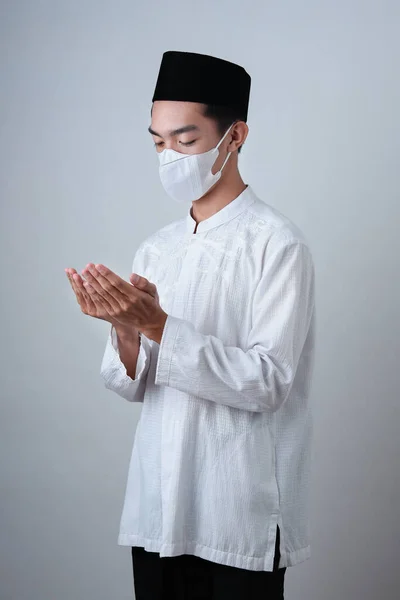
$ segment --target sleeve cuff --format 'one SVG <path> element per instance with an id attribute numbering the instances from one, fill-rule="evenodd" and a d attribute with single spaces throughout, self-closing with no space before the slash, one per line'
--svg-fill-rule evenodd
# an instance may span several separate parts
<path id="1" fill-rule="evenodd" d="M 170 377 L 171 364 L 175 348 L 176 340 L 178 336 L 180 328 L 183 322 L 183 320 L 168 314 L 164 327 L 162 336 L 160 342 L 157 362 L 155 376 L 155 385 L 169 385 Z"/>
<path id="2" fill-rule="evenodd" d="M 143 374 L 147 363 L 146 360 L 147 356 L 146 347 L 149 351 L 150 347 L 148 340 L 139 332 L 139 336 L 140 344 L 138 357 L 136 366 L 135 379 L 133 379 L 127 375 L 126 369 L 120 358 L 119 354 L 118 341 L 117 335 L 114 327 L 112 327 L 110 334 L 110 339 L 113 350 L 114 348 L 115 354 L 114 359 L 119 362 L 122 374 L 126 377 L 132 382 L 139 380 Z"/>

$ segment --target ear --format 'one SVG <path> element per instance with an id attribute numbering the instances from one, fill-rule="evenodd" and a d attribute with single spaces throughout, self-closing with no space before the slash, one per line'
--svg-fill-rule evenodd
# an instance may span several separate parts
<path id="1" fill-rule="evenodd" d="M 235 152 L 239 147 L 243 145 L 247 137 L 249 129 L 247 123 L 243 121 L 237 121 L 234 125 L 231 131 L 232 135 L 232 139 L 227 148 L 227 150 L 231 152 Z"/>

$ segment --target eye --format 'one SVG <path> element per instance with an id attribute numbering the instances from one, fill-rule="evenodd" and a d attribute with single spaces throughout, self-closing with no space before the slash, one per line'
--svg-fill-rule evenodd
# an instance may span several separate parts
<path id="1" fill-rule="evenodd" d="M 153 146 L 159 147 L 165 142 L 157 142 L 153 144 L 155 145 Z"/>
<path id="2" fill-rule="evenodd" d="M 178 142 L 181 144 L 185 146 L 190 146 L 194 144 L 197 140 L 193 140 L 191 141 L 186 143 L 182 142 Z"/>

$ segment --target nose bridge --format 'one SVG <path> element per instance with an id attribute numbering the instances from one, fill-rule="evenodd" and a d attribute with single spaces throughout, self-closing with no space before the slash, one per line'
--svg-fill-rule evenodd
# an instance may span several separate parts
<path id="1" fill-rule="evenodd" d="M 162 140 L 164 142 L 163 151 L 166 147 L 169 150 L 174 149 L 174 138 L 169 135 L 166 132 L 163 137 Z"/>
<path id="2" fill-rule="evenodd" d="M 177 143 L 175 138 L 171 136 L 165 136 L 167 137 L 163 138 L 164 145 L 162 148 L 162 150 L 168 149 L 169 150 L 173 150 L 177 152 Z"/>
<path id="3" fill-rule="evenodd" d="M 174 145 L 175 145 L 173 137 L 167 136 L 168 137 L 164 138 L 164 148 L 170 149 L 174 149 Z"/>

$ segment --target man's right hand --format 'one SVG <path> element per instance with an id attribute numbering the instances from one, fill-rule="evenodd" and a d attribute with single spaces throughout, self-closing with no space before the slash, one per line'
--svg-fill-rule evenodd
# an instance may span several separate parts
<path id="1" fill-rule="evenodd" d="M 86 315 L 110 322 L 112 325 L 120 327 L 119 323 L 111 317 L 105 306 L 100 306 L 94 303 L 90 296 L 86 291 L 84 286 L 82 277 L 78 274 L 76 270 L 72 268 L 66 268 L 65 271 L 68 277 L 70 283 L 82 312 Z M 105 299 L 103 303 L 108 303 Z"/>

